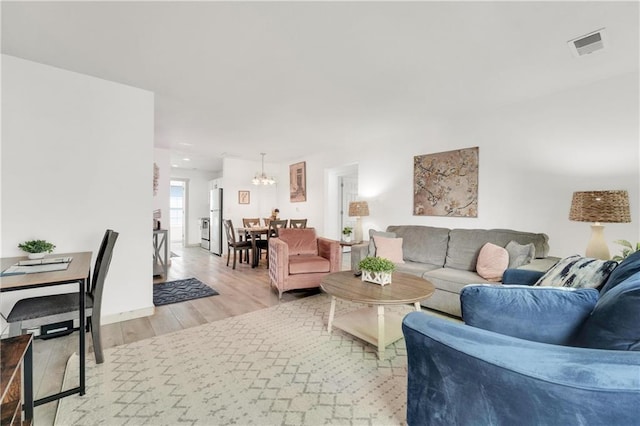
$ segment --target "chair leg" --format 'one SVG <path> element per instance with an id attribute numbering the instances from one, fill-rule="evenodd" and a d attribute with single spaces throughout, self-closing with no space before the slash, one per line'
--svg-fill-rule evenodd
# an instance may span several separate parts
<path id="1" fill-rule="evenodd" d="M 100 364 L 104 362 L 104 358 L 101 341 L 100 322 L 100 318 L 93 322 L 91 317 L 89 317 L 89 324 L 91 324 L 91 330 L 92 338 L 94 353 L 96 361 L 96 364 Z"/>
<path id="2" fill-rule="evenodd" d="M 231 249 L 232 248 L 228 247 L 227 260 L 227 265 L 226 263 L 227 268 L 229 266 L 229 262 L 231 255 Z"/>
<path id="3" fill-rule="evenodd" d="M 22 326 L 21 328 L 22 322 L 20 321 L 16 322 L 13 322 L 9 324 L 9 337 L 14 337 L 22 334 Z"/>
<path id="4" fill-rule="evenodd" d="M 234 249 L 233 254 L 234 252 L 233 261 L 233 268 L 235 271 L 236 267 L 236 258 L 237 250 L 234 246 Z"/>

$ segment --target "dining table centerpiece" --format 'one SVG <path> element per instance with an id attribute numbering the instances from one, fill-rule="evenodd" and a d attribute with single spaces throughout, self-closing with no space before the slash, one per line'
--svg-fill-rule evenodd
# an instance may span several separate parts
<path id="1" fill-rule="evenodd" d="M 18 244 L 18 248 L 28 253 L 28 259 L 39 259 L 44 258 L 45 254 L 53 252 L 56 246 L 52 243 L 45 240 L 31 240 Z"/>
<path id="2" fill-rule="evenodd" d="M 362 272 L 362 281 L 364 281 L 378 284 L 383 286 L 392 282 L 392 274 L 396 267 L 392 261 L 387 258 L 367 256 L 359 262 L 359 267 Z"/>

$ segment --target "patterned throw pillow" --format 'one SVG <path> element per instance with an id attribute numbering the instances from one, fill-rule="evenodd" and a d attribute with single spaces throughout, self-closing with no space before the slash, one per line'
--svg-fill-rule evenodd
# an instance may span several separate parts
<path id="1" fill-rule="evenodd" d="M 610 274 L 617 267 L 617 262 L 609 260 L 608 261 L 583 257 L 578 255 L 574 255 L 563 259 L 543 275 L 534 285 L 537 286 L 556 286 L 580 288 L 599 288 L 606 281 Z"/>
<path id="2" fill-rule="evenodd" d="M 517 268 L 517 267 L 529 264 L 534 257 L 535 259 L 535 247 L 533 243 L 522 245 L 514 241 L 510 241 L 505 248 L 509 255 L 509 268 Z"/>

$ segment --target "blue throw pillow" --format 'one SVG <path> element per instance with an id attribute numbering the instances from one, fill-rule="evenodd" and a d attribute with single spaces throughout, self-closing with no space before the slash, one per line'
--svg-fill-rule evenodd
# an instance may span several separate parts
<path id="1" fill-rule="evenodd" d="M 468 325 L 510 336 L 538 342 L 563 345 L 569 344 L 584 321 L 590 314 L 597 302 L 599 293 L 594 289 L 581 289 L 557 287 L 537 287 L 514 285 L 490 285 L 475 284 L 465 286 L 460 293 L 463 320 Z"/>
<path id="2" fill-rule="evenodd" d="M 595 308 L 580 330 L 574 343 L 575 346 L 600 349 L 640 351 L 640 271 L 602 294 Z"/>
<path id="3" fill-rule="evenodd" d="M 623 260 L 614 270 L 611 274 L 601 290 L 601 294 L 603 294 L 636 273 L 640 271 L 640 251 L 632 254 Z"/>

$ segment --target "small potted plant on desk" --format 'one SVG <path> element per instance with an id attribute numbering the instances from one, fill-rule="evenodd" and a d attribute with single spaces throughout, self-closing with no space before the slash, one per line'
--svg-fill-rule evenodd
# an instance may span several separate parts
<path id="1" fill-rule="evenodd" d="M 343 237 L 343 241 L 346 242 L 351 242 L 351 236 L 354 228 L 347 226 L 345 227 L 344 227 L 342 231 Z"/>
<path id="2" fill-rule="evenodd" d="M 362 281 L 372 282 L 384 286 L 384 285 L 392 282 L 392 273 L 396 267 L 394 263 L 388 259 L 384 258 L 367 256 L 359 262 L 359 267 L 362 272 Z"/>
<path id="3" fill-rule="evenodd" d="M 44 257 L 46 253 L 51 253 L 55 249 L 55 245 L 45 240 L 30 240 L 19 244 L 18 248 L 28 253 L 28 259 L 40 259 Z"/>

